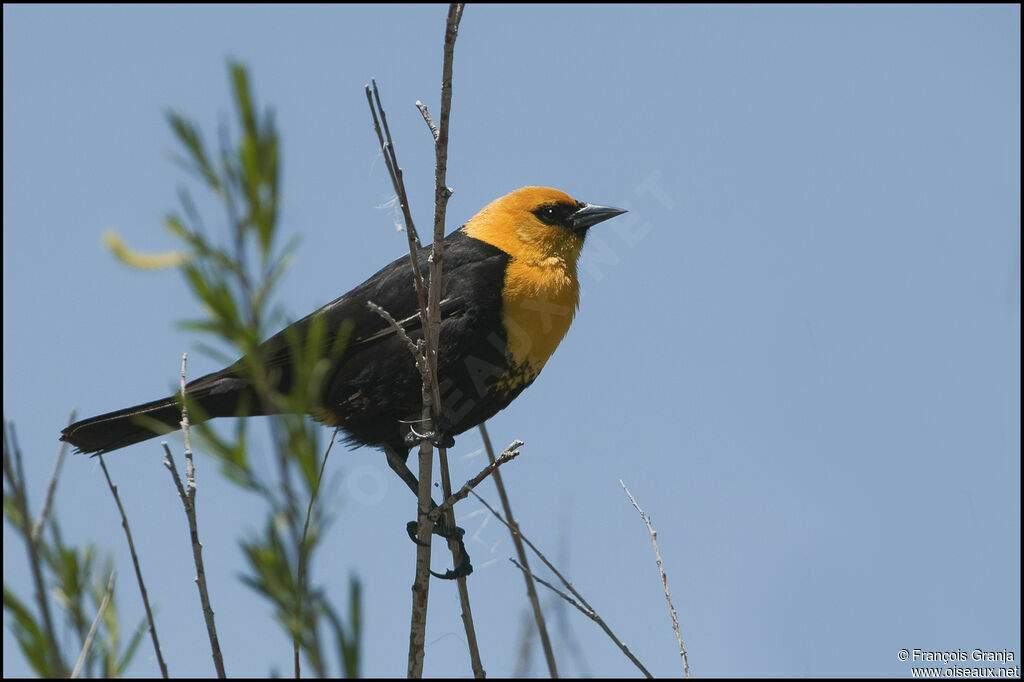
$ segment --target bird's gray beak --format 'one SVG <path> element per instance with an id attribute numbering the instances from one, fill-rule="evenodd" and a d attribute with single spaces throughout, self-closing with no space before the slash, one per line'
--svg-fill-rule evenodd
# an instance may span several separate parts
<path id="1" fill-rule="evenodd" d="M 594 225 L 624 213 L 628 211 L 622 209 L 613 207 L 590 204 L 585 203 L 574 213 L 567 220 L 569 226 L 578 236 L 584 236 L 588 228 Z"/>

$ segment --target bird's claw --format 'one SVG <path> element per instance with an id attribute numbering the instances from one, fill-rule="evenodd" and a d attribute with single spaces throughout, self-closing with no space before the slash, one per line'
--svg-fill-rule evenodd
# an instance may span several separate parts
<path id="1" fill-rule="evenodd" d="M 410 538 L 415 544 L 426 547 L 430 546 L 429 543 L 418 540 L 418 521 L 411 521 L 407 523 L 407 532 Z"/>
<path id="2" fill-rule="evenodd" d="M 449 580 L 453 580 L 468 576 L 474 571 L 468 555 L 463 548 L 462 553 L 463 560 L 461 564 L 454 569 L 447 570 L 443 575 L 430 570 L 431 575 L 440 579 Z"/>
<path id="3" fill-rule="evenodd" d="M 449 530 L 443 516 L 434 523 L 432 533 L 445 539 L 457 541 L 459 546 L 459 554 L 462 558 L 460 564 L 453 569 L 447 570 L 443 575 L 431 570 L 431 574 L 440 579 L 452 580 L 470 575 L 473 570 L 469 555 L 466 550 L 463 538 L 465 533 L 464 529 L 456 526 L 453 530 Z M 429 546 L 429 543 L 422 541 L 418 538 L 418 522 L 412 521 L 407 524 L 407 532 L 411 540 L 419 546 Z"/>

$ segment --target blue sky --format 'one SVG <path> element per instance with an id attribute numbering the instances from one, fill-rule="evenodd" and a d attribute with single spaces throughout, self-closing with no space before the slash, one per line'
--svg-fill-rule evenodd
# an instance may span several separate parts
<path id="1" fill-rule="evenodd" d="M 647 532 L 619 485 L 623 478 L 653 520 L 695 675 L 908 675 L 899 649 L 1020 651 L 1020 12 L 1019 6 L 485 6 L 467 7 L 456 50 L 449 174 L 451 230 L 497 196 L 524 185 L 552 185 L 586 201 L 629 208 L 630 213 L 593 229 L 581 259 L 582 303 L 573 328 L 536 383 L 488 425 L 498 448 L 517 437 L 527 444 L 504 473 L 522 529 L 551 556 L 652 673 L 677 676 L 682 671 Z M 278 300 L 295 319 L 353 287 L 406 249 L 387 204 L 392 193 L 368 118 L 362 87 L 373 76 L 380 84 L 418 224 L 429 225 L 433 188 L 432 144 L 414 101 L 438 110 L 443 6 L 45 7 L 4 5 L 3 417 L 15 421 L 38 505 L 70 409 L 87 416 L 166 395 L 175 383 L 182 351 L 190 351 L 191 376 L 219 369 L 175 323 L 199 312 L 175 271 L 133 272 L 117 264 L 100 242 L 102 230 L 113 227 L 136 248 L 157 251 L 177 246 L 161 223 L 186 177 L 168 158 L 175 147 L 162 113 L 173 107 L 211 131 L 231 109 L 224 61 L 231 56 L 249 65 L 258 101 L 273 106 L 283 138 L 283 232 L 303 238 Z M 312 575 L 341 604 L 350 573 L 362 578 L 365 598 L 364 675 L 403 675 L 415 550 L 403 533 L 414 502 L 377 452 L 363 449 L 332 455 L 336 518 Z M 181 507 L 153 441 L 106 458 L 130 514 L 171 675 L 211 675 Z M 262 523 L 261 505 L 220 479 L 209 459 L 199 455 L 199 506 L 207 569 L 229 675 L 288 671 L 291 647 L 271 621 L 269 606 L 236 580 L 244 565 L 236 540 Z M 469 582 L 484 665 L 492 676 L 512 674 L 527 606 L 507 535 L 470 500 L 459 506 L 476 568 Z M 128 623 L 142 616 L 116 511 L 96 462 L 77 456 L 66 463 L 56 502 L 69 541 L 108 547 L 119 563 L 118 606 Z M 545 595 L 562 674 L 634 675 L 636 671 L 594 624 Z M 424 674 L 471 674 L 453 585 L 433 584 Z M 28 593 L 23 547 L 4 526 L 4 582 Z M 481 468 L 480 438 L 467 432 L 453 454 L 453 480 L 462 481 Z M 4 676 L 27 671 L 5 626 Z M 147 641 L 129 671 L 138 676 L 159 671 Z M 531 672 L 544 674 L 541 652 L 535 647 Z"/>

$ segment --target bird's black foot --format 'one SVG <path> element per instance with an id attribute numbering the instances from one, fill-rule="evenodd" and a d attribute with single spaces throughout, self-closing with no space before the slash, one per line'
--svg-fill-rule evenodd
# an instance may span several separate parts
<path id="1" fill-rule="evenodd" d="M 450 530 L 445 518 L 442 516 L 436 520 L 431 533 L 447 540 L 454 539 L 461 540 L 465 533 L 464 529 L 456 526 L 453 530 Z M 407 532 L 411 540 L 415 543 L 422 546 L 427 546 L 426 542 L 419 540 L 418 535 L 418 521 L 411 521 L 407 523 Z"/>
<path id="2" fill-rule="evenodd" d="M 470 559 L 463 540 L 465 530 L 456 526 L 453 530 L 449 528 L 444 517 L 440 517 L 435 523 L 432 533 L 448 540 L 457 540 L 459 547 L 459 554 L 462 559 L 459 565 L 452 569 L 447 570 L 443 575 L 431 570 L 431 574 L 438 578 L 451 580 L 470 575 L 473 570 Z M 411 540 L 415 543 L 422 546 L 428 546 L 428 544 L 417 537 L 418 525 L 417 521 L 412 521 L 407 524 L 407 532 Z"/>
<path id="3" fill-rule="evenodd" d="M 431 575 L 440 579 L 449 580 L 453 580 L 468 576 L 474 571 L 468 554 L 462 541 L 460 539 L 460 553 L 462 560 L 460 564 L 454 569 L 449 569 L 443 575 L 430 570 Z"/>
<path id="4" fill-rule="evenodd" d="M 412 541 L 416 544 L 422 546 L 429 546 L 429 542 L 423 542 L 418 539 L 418 521 L 411 521 L 407 523 L 407 533 Z"/>

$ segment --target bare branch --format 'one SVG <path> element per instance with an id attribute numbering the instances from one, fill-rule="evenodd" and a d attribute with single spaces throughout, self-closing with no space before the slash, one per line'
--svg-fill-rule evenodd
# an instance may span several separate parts
<path id="1" fill-rule="evenodd" d="M 423 355 L 416 343 L 408 335 L 403 327 L 384 309 L 372 301 L 368 301 L 367 306 L 383 318 L 391 328 L 393 328 L 406 345 L 412 354 L 417 367 L 420 371 L 422 375 L 427 369 Z"/>
<path id="2" fill-rule="evenodd" d="M 419 243 L 412 221 L 401 172 L 375 82 L 365 90 L 383 155 L 406 221 L 411 263 L 418 299 L 425 341 L 425 364 L 417 362 L 423 379 L 421 395 L 421 420 L 430 432 L 434 430 L 432 415 L 434 406 L 441 407 L 437 375 L 437 354 L 440 325 L 440 301 L 445 207 L 451 192 L 445 185 L 447 157 L 448 123 L 450 115 L 452 65 L 454 44 L 463 9 L 462 4 L 452 4 L 449 9 L 445 35 L 442 86 L 441 122 L 435 141 L 435 210 L 434 237 L 430 258 L 430 284 L 429 297 L 425 298 L 417 250 Z M 425 541 L 417 547 L 416 578 L 413 588 L 413 602 L 408 669 L 409 677 L 420 677 L 422 673 L 426 612 L 429 581 L 430 543 Z M 417 537 L 429 538 L 433 530 L 429 513 L 432 506 L 430 491 L 433 449 L 427 440 L 420 445 L 419 469 L 418 520 Z M 479 677 L 485 675 L 480 659 L 464 577 L 459 577 L 459 589 L 474 674 Z M 452 496 L 445 449 L 439 448 L 444 498 Z M 456 567 L 463 565 L 462 542 L 453 538 L 448 541 Z M 456 528 L 454 515 L 450 509 L 445 516 L 450 528 Z"/>
<path id="3" fill-rule="evenodd" d="M 119 496 L 117 488 L 113 483 L 102 455 L 97 455 L 100 465 L 117 506 L 121 517 L 121 524 L 125 532 L 148 622 L 151 637 L 163 678 L 168 679 L 168 672 L 166 664 L 163 658 L 158 638 L 153 615 L 142 575 L 137 553 L 136 552 L 127 517 Z"/>
<path id="4" fill-rule="evenodd" d="M 522 539 L 537 555 L 541 560 L 559 579 L 565 587 L 578 601 L 584 608 L 582 609 L 591 619 L 595 621 L 647 678 L 653 677 L 649 672 L 620 639 L 613 633 L 609 627 L 591 606 L 554 566 L 546 557 L 518 528 L 514 528 L 476 492 L 472 491 L 473 495 L 497 518 L 513 533 L 519 535 Z"/>
<path id="5" fill-rule="evenodd" d="M 192 452 L 190 446 L 188 417 L 186 407 L 186 391 L 185 374 L 187 354 L 183 354 L 181 384 L 183 412 L 181 424 L 185 435 L 185 454 L 188 486 L 187 491 L 183 485 L 166 440 L 161 443 L 165 451 L 165 465 L 169 471 L 181 497 L 188 522 L 196 574 L 195 578 L 200 596 L 203 613 L 211 646 L 211 651 L 218 677 L 224 679 L 226 675 L 215 625 L 214 614 L 210 603 L 202 555 L 202 545 L 198 536 L 197 521 L 195 507 L 196 490 Z"/>
<path id="6" fill-rule="evenodd" d="M 188 497 L 173 459 L 166 441 L 161 441 L 161 446 L 163 446 L 165 450 L 165 456 L 164 465 L 168 468 L 171 473 L 173 481 L 177 489 L 179 496 L 182 500 L 187 500 Z"/>
<path id="7" fill-rule="evenodd" d="M 638 504 L 622 480 L 620 478 L 620 483 L 644 521 L 650 533 L 656 559 L 656 563 L 659 570 L 665 595 L 668 605 L 684 668 L 684 674 L 687 679 L 691 676 L 685 648 L 682 639 L 675 609 L 671 599 L 667 583 L 667 577 L 664 570 L 655 532 L 648 517 Z"/>
<path id="8" fill-rule="evenodd" d="M 105 593 L 93 622 L 87 635 L 75 666 L 70 676 L 73 679 L 78 677 L 85 662 L 90 648 L 99 624 L 107 608 L 112 595 L 116 574 L 115 570 L 111 572 Z"/>
<path id="9" fill-rule="evenodd" d="M 421 323 L 424 329 L 428 329 L 428 315 L 426 293 L 417 255 L 419 240 L 413 224 L 401 170 L 396 156 L 375 80 L 371 80 L 373 86 L 366 86 L 366 95 L 373 117 L 374 125 L 393 187 L 401 205 L 406 223 L 410 262 L 419 305 Z M 417 544 L 416 574 L 412 590 L 413 595 L 408 662 L 408 677 L 422 677 L 422 672 L 430 571 L 430 542 Z M 432 529 L 427 518 L 431 504 L 429 484 L 431 479 L 432 445 L 425 440 L 420 447 L 419 467 L 418 517 L 417 537 L 431 537 Z M 431 411 L 432 401 L 430 367 L 418 348 L 414 355 L 422 380 L 421 401 L 423 422 L 432 430 Z M 390 322 L 400 329 L 399 325 L 391 318 Z M 378 314 L 387 313 L 380 308 Z"/>
<path id="10" fill-rule="evenodd" d="M 431 518 L 435 520 L 454 506 L 454 504 L 468 496 L 469 492 L 473 489 L 489 475 L 495 472 L 499 466 L 512 460 L 520 454 L 518 448 L 524 445 L 523 441 L 514 440 L 497 459 L 492 459 L 490 463 L 473 478 L 466 482 L 460 490 L 447 498 L 442 504 L 431 512 Z"/>
<path id="11" fill-rule="evenodd" d="M 589 618 L 594 619 L 596 614 L 590 609 L 586 608 L 577 601 L 547 581 L 546 581 L 530 571 L 522 565 L 515 559 L 510 557 L 509 560 L 512 563 L 525 574 L 529 574 L 530 578 L 538 582 L 548 588 L 557 595 L 579 610 L 582 613 Z"/>
<path id="12" fill-rule="evenodd" d="M 529 565 L 526 552 L 521 537 L 518 532 L 510 532 L 520 563 L 526 568 L 524 575 L 527 592 L 544 651 L 549 673 L 552 678 L 558 678 L 557 667 L 553 652 L 553 648 L 547 630 L 546 623 L 529 569 Z M 518 525 L 513 516 L 509 499 L 505 489 L 500 471 L 496 469 L 492 477 L 495 483 L 510 529 L 518 529 Z M 490 462 L 495 462 L 495 456 L 485 423 L 481 423 L 479 427 Z"/>
<path id="13" fill-rule="evenodd" d="M 194 466 L 190 441 L 190 424 L 188 414 L 186 399 L 186 381 L 187 353 L 183 353 L 182 359 L 180 379 L 180 386 L 182 402 L 182 418 L 180 424 L 183 432 L 185 449 L 186 469 L 186 476 L 188 487 L 188 497 L 194 508 L 195 490 L 195 485 Z"/>
<path id="14" fill-rule="evenodd" d="M 417 100 L 415 104 L 421 113 L 436 143 L 439 135 L 437 128 L 428 111 L 426 105 Z"/>
<path id="15" fill-rule="evenodd" d="M 418 265 L 416 254 L 421 245 L 414 225 L 404 184 L 401 169 L 398 165 L 392 141 L 388 130 L 386 141 L 381 126 L 382 121 L 385 131 L 387 127 L 386 116 L 380 101 L 379 91 L 375 79 L 371 79 L 372 85 L 365 86 L 366 97 L 372 114 L 375 128 L 387 169 L 402 210 L 405 223 L 415 288 L 417 293 L 422 322 L 426 325 L 426 290 Z"/>
<path id="16" fill-rule="evenodd" d="M 451 107 L 454 48 L 464 7 L 463 3 L 451 3 L 449 7 L 445 33 L 443 57 L 440 118 L 435 143 L 435 201 L 434 232 L 430 260 L 430 280 L 429 303 L 425 333 L 427 340 L 427 358 L 431 369 L 434 405 L 441 406 L 440 393 L 437 381 L 437 357 L 441 320 L 440 312 L 441 280 L 445 222 L 447 202 L 452 193 L 446 183 L 449 127 Z M 481 679 L 486 674 L 480 657 L 465 576 L 460 576 L 457 581 L 463 618 L 474 676 Z M 438 448 L 442 488 L 445 499 L 451 497 L 451 484 L 446 449 Z M 463 561 L 461 541 L 449 540 L 449 545 L 456 567 Z M 454 511 L 450 509 L 444 514 L 449 527 L 456 527 Z"/>

